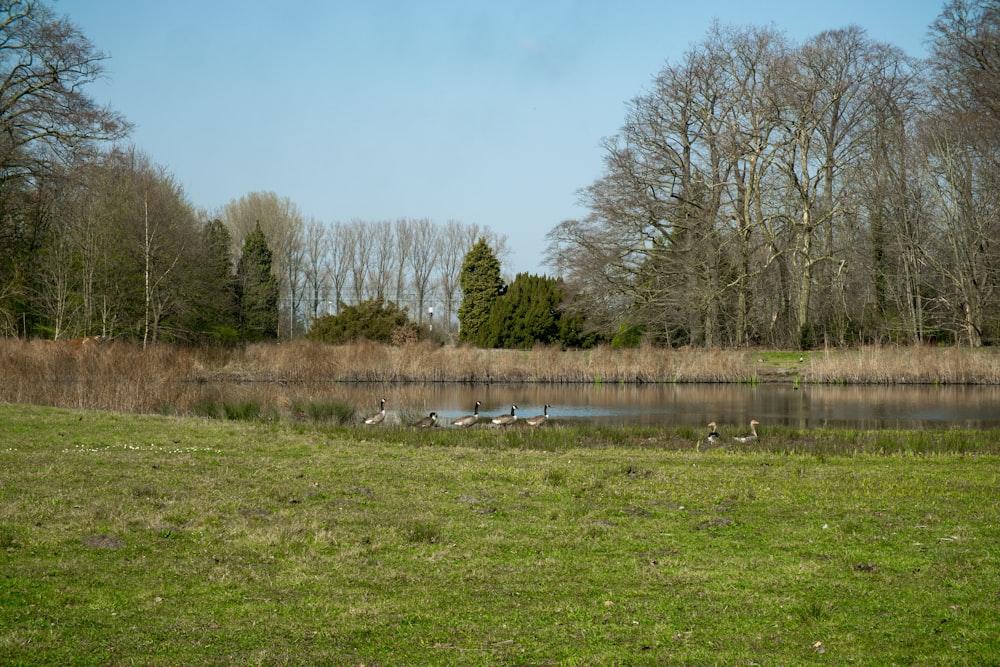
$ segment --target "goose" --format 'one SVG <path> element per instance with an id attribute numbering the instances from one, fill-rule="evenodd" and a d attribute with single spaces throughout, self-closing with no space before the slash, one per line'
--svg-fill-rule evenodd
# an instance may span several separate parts
<path id="1" fill-rule="evenodd" d="M 385 418 L 386 414 L 385 407 L 386 399 L 382 398 L 380 405 L 380 411 L 373 414 L 364 419 L 364 424 L 369 425 L 374 425 L 382 422 Z"/>
<path id="2" fill-rule="evenodd" d="M 479 418 L 478 410 L 481 404 L 481 401 L 476 401 L 475 405 L 474 414 L 461 417 L 454 419 L 451 423 L 456 426 L 463 427 L 468 427 L 477 423 Z"/>
<path id="3" fill-rule="evenodd" d="M 435 426 L 437 421 L 437 412 L 430 412 L 428 417 L 423 418 L 417 421 L 412 424 L 413 427 L 422 428 L 426 428 Z"/>
<path id="4" fill-rule="evenodd" d="M 549 417 L 548 410 L 551 406 L 549 404 L 545 404 L 543 414 L 531 417 L 524 419 L 525 423 L 532 427 L 541 425 L 547 421 Z"/>
<path id="5" fill-rule="evenodd" d="M 738 436 L 734 436 L 734 439 L 742 443 L 752 442 L 758 438 L 755 428 L 755 426 L 761 423 L 753 418 L 750 422 L 750 433 Z"/>
<path id="6" fill-rule="evenodd" d="M 517 406 L 512 404 L 512 406 L 510 414 L 505 414 L 495 417 L 490 421 L 495 425 L 506 426 L 512 424 L 517 420 L 516 413 Z"/>
<path id="7" fill-rule="evenodd" d="M 717 430 L 717 424 L 713 421 L 708 424 L 711 430 L 707 437 L 708 443 L 716 443 L 720 441 L 720 436 Z"/>

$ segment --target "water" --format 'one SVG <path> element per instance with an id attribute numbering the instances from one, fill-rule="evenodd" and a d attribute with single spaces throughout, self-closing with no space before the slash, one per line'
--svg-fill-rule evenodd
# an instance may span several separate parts
<path id="1" fill-rule="evenodd" d="M 727 384 L 513 384 L 475 385 L 452 383 L 405 384 L 349 383 L 314 385 L 253 383 L 205 385 L 202 391 L 222 400 L 258 400 L 263 405 L 286 405 L 293 400 L 337 400 L 347 402 L 363 415 L 378 410 L 379 399 L 386 398 L 389 422 L 437 412 L 442 423 L 471 412 L 479 399 L 481 417 L 509 413 L 512 404 L 518 405 L 519 418 L 540 414 L 547 402 L 552 420 L 613 425 L 698 426 L 714 421 L 727 428 L 744 430 L 751 418 L 767 424 L 804 428 L 828 427 L 866 429 L 949 427 L 976 428 L 1000 427 L 1000 386 L 824 386 L 780 384 L 745 385 Z"/>

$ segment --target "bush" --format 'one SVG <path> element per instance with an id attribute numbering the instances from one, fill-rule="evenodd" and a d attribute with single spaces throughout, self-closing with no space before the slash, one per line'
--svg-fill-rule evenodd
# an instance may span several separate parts
<path id="1" fill-rule="evenodd" d="M 341 312 L 336 315 L 327 315 L 315 319 L 306 337 L 314 341 L 337 344 L 342 344 L 364 339 L 379 343 L 396 345 L 421 339 L 423 335 L 421 328 L 409 320 L 406 308 L 399 308 L 394 302 L 383 302 L 379 300 L 369 300 L 353 306 L 341 305 Z"/>

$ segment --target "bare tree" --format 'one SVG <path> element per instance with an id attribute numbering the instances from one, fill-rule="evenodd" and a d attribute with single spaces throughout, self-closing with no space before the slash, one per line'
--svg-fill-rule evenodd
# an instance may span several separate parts
<path id="1" fill-rule="evenodd" d="M 939 252 L 933 254 L 936 268 L 946 281 L 942 295 L 962 337 L 972 347 L 982 346 L 988 312 L 994 311 L 1000 304 L 997 299 L 1000 288 L 1000 258 L 993 247 L 1000 236 L 1000 167 L 995 157 L 995 146 L 989 147 L 981 145 L 981 137 L 951 123 L 940 122 L 925 135 L 930 164 L 936 177 L 931 179 L 939 204 L 938 226 L 940 241 Z"/>
<path id="2" fill-rule="evenodd" d="M 707 39 L 658 74 L 650 92 L 633 100 L 621 132 L 606 142 L 605 173 L 581 194 L 590 214 L 582 220 L 563 222 L 550 233 L 549 259 L 562 271 L 577 308 L 602 321 L 606 334 L 636 323 L 660 340 L 710 345 L 759 342 L 781 345 L 811 344 L 819 323 L 843 342 L 850 321 L 864 306 L 859 294 L 861 244 L 855 241 L 865 222 L 858 214 L 871 135 L 875 130 L 876 106 L 886 101 L 879 86 L 906 90 L 913 78 L 900 50 L 870 41 L 859 28 L 828 31 L 796 48 L 771 29 L 728 29 L 714 26 Z"/>
<path id="3" fill-rule="evenodd" d="M 393 278 L 394 255 L 396 248 L 393 224 L 387 220 L 367 223 L 366 228 L 370 239 L 371 257 L 371 263 L 369 269 L 368 283 L 372 292 L 369 296 L 379 301 L 385 300 L 389 286 Z"/>
<path id="4" fill-rule="evenodd" d="M 947 280 L 942 296 L 965 339 L 971 347 L 983 344 L 986 327 L 986 313 L 997 311 L 1000 288 L 1000 260 L 995 249 L 1000 233 L 1000 150 L 1000 4 L 994 0 L 951 0 L 934 25 L 931 84 L 937 112 L 924 134 L 934 190 L 940 203 L 939 216 L 942 252 L 938 266 Z"/>
<path id="5" fill-rule="evenodd" d="M 330 228 L 315 220 L 311 220 L 306 223 L 304 238 L 303 251 L 303 277 L 310 308 L 308 317 L 313 318 L 321 316 L 321 305 L 329 296 L 331 268 L 330 263 Z"/>
<path id="6" fill-rule="evenodd" d="M 631 277 L 635 270 L 631 257 L 631 242 L 618 227 L 606 226 L 604 220 L 596 215 L 591 215 L 582 220 L 565 220 L 547 233 L 546 263 L 565 279 L 569 299 L 566 308 L 567 312 L 585 317 L 588 328 L 603 333 L 613 333 L 621 327 L 632 304 Z"/>
<path id="7" fill-rule="evenodd" d="M 177 287 L 182 284 L 185 270 L 191 267 L 182 263 L 187 257 L 187 245 L 194 236 L 194 214 L 184 199 L 180 188 L 164 170 L 155 166 L 146 155 L 133 150 L 112 153 L 110 157 L 112 167 L 121 174 L 125 184 L 131 191 L 123 205 L 123 216 L 119 223 L 131 229 L 141 265 L 143 315 L 141 332 L 144 346 L 158 342 L 163 324 L 169 315 L 179 313 L 184 306 L 181 296 L 184 290 Z"/>
<path id="8" fill-rule="evenodd" d="M 425 304 L 428 296 L 432 276 L 441 253 L 441 246 L 437 227 L 427 217 L 410 222 L 410 229 L 412 240 L 412 251 L 409 255 L 408 264 L 412 273 L 412 279 L 416 302 L 417 316 L 418 321 L 422 323 Z"/>
<path id="9" fill-rule="evenodd" d="M 394 290 L 394 300 L 397 305 L 402 306 L 406 300 L 406 295 L 408 279 L 407 267 L 411 260 L 411 255 L 414 251 L 414 238 L 413 221 L 406 218 L 397 218 L 393 224 L 393 237 L 395 241 L 394 268 L 395 281 Z"/>
<path id="10" fill-rule="evenodd" d="M 49 246 L 44 250 L 39 267 L 39 287 L 36 294 L 36 300 L 51 323 L 53 338 L 57 340 L 63 336 L 79 310 L 79 303 L 74 304 L 75 285 L 76 273 L 73 269 L 74 254 L 69 235 L 57 235 Z"/>
<path id="11" fill-rule="evenodd" d="M 728 187 L 731 167 L 723 140 L 728 117 L 721 105 L 728 81 L 716 51 L 723 52 L 721 45 L 712 44 L 687 52 L 679 65 L 665 67 L 656 78 L 652 91 L 633 100 L 621 133 L 606 142 L 606 175 L 581 194 L 592 214 L 587 220 L 563 223 L 550 239 L 556 243 L 549 256 L 575 259 L 574 275 L 590 287 L 575 290 L 577 306 L 595 308 L 600 303 L 613 305 L 612 330 L 625 326 L 640 326 L 655 340 L 717 344 L 721 336 L 723 285 L 719 248 L 723 241 L 718 222 L 722 214 L 724 188 Z M 589 261 L 565 247 L 565 243 L 582 243 Z M 629 304 L 622 307 L 622 296 Z"/>
<path id="12" fill-rule="evenodd" d="M 848 176 L 850 186 L 856 193 L 858 230 L 843 229 L 844 259 L 853 275 L 851 284 L 844 280 L 844 299 L 853 296 L 854 308 L 845 308 L 845 320 L 863 323 L 864 331 L 856 324 L 858 342 L 888 339 L 914 343 L 922 341 L 925 323 L 926 279 L 929 224 L 921 155 L 916 146 L 913 128 L 928 100 L 919 83 L 919 70 L 904 59 L 873 73 L 871 84 L 872 103 L 867 121 L 869 127 L 863 151 L 855 161 L 856 167 Z M 845 344 L 850 342 L 841 328 L 837 342 Z"/>
<path id="13" fill-rule="evenodd" d="M 341 305 L 350 279 L 350 269 L 353 258 L 353 249 L 349 242 L 350 232 L 350 226 L 338 221 L 333 223 L 330 228 L 330 237 L 328 246 L 329 252 L 329 273 L 332 292 L 332 299 L 335 313 L 339 314 Z"/>
<path id="14" fill-rule="evenodd" d="M 51 291 L 46 300 L 68 298 L 75 306 L 63 313 L 73 316 L 63 320 L 58 333 L 115 335 L 124 333 L 141 339 L 146 344 L 152 344 L 168 333 L 174 339 L 186 337 L 191 305 L 186 296 L 196 291 L 191 282 L 198 277 L 193 268 L 197 259 L 191 241 L 199 234 L 194 213 L 171 176 L 135 148 L 113 151 L 92 162 L 80 166 L 60 201 L 57 236 L 48 251 L 57 252 L 72 272 L 63 279 L 51 275 L 45 289 Z M 58 290 L 65 288 L 67 297 L 58 297 Z"/>
<path id="15" fill-rule="evenodd" d="M 0 3 L 0 319 L 10 315 L 5 306 L 9 297 L 24 293 L 24 279 L 30 274 L 40 246 L 46 239 L 51 218 L 41 214 L 38 203 L 45 200 L 45 190 L 58 176 L 61 167 L 96 155 L 98 143 L 123 138 L 131 128 L 117 112 L 99 106 L 84 92 L 86 87 L 102 76 L 106 55 L 96 50 L 85 36 L 67 20 L 56 16 L 43 3 L 32 0 L 9 0 Z"/>
<path id="16" fill-rule="evenodd" d="M 342 238 L 345 251 L 349 253 L 348 271 L 351 279 L 351 286 L 355 304 L 360 304 L 368 298 L 367 291 L 367 282 L 370 272 L 372 257 L 373 240 L 367 223 L 362 220 L 354 219 L 343 230 Z"/>
<path id="17" fill-rule="evenodd" d="M 107 56 L 96 50 L 85 36 L 65 18 L 58 18 L 42 3 L 31 0 L 8 0 L 0 4 L 0 129 L 0 164 L 5 183 L 26 176 L 39 177 L 49 172 L 53 164 L 69 162 L 92 152 L 94 142 L 118 139 L 124 137 L 130 127 L 119 114 L 99 106 L 83 92 L 84 86 L 100 79 Z"/>

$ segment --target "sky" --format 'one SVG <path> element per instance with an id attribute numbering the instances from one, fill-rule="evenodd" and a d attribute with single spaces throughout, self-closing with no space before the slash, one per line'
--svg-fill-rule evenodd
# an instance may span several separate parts
<path id="1" fill-rule="evenodd" d="M 718 1 L 638 0 L 226 0 L 48 0 L 54 12 L 68 17 L 107 58 L 104 78 L 87 88 L 91 97 L 121 113 L 135 126 L 129 142 L 172 175 L 194 207 L 213 213 L 250 192 L 272 192 L 293 202 L 305 219 L 324 222 L 426 218 L 441 224 L 451 220 L 484 226 L 507 236 L 511 254 L 505 258 L 504 273 L 553 274 L 545 262 L 546 234 L 563 220 L 585 216 L 578 194 L 603 174 L 602 140 L 615 134 L 624 122 L 628 102 L 648 90 L 658 72 L 705 38 L 714 20 L 732 27 L 768 24 L 798 43 L 824 30 L 859 25 L 874 40 L 889 42 L 915 57 L 925 57 L 928 27 L 940 13 L 945 0 L 840 0 L 828 4 L 799 0 Z"/>

